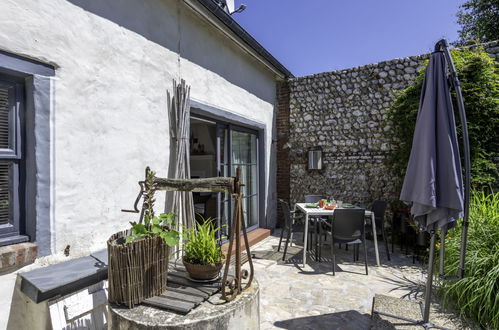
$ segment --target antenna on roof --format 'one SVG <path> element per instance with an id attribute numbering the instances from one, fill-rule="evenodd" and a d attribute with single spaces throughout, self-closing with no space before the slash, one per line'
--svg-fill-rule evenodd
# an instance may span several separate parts
<path id="1" fill-rule="evenodd" d="M 235 14 L 236 13 L 240 13 L 246 9 L 248 7 L 244 4 L 241 4 L 235 11 L 229 13 L 229 15 Z"/>
<path id="2" fill-rule="evenodd" d="M 233 0 L 214 0 L 214 2 L 218 4 L 227 14 L 231 15 L 236 13 L 240 13 L 245 10 L 247 6 L 245 4 L 241 4 L 238 8 L 234 10 L 235 1 Z"/>

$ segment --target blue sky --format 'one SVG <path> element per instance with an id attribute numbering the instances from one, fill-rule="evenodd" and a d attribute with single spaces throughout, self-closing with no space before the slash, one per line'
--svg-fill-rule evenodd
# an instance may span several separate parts
<path id="1" fill-rule="evenodd" d="M 451 41 L 457 40 L 458 27 L 455 14 L 463 0 L 281 0 L 236 0 L 236 8 L 242 3 L 247 4 L 247 10 L 233 16 L 239 23 L 296 76 L 300 76 L 352 67 L 396 58 L 415 55 L 431 51 L 435 42 L 444 37 Z"/>

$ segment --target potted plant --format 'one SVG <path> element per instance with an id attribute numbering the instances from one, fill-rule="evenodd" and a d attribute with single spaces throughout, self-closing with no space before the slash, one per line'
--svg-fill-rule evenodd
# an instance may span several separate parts
<path id="1" fill-rule="evenodd" d="M 184 232 L 184 250 L 183 263 L 191 278 L 197 280 L 211 280 L 217 277 L 224 263 L 224 257 L 219 244 L 220 238 L 216 238 L 216 234 L 220 229 L 213 225 L 213 219 L 208 219 L 202 223 L 198 223 L 192 228 L 186 228 Z"/>
<path id="2" fill-rule="evenodd" d="M 179 234 L 175 227 L 175 214 L 171 213 L 155 216 L 153 208 L 155 187 L 154 183 L 155 175 L 153 171 L 147 171 L 145 183 L 144 206 L 144 222 L 130 222 L 131 229 L 117 233 L 111 236 L 107 242 L 108 250 L 108 282 L 109 286 L 108 297 L 109 302 L 124 305 L 130 308 L 148 298 L 160 294 L 166 290 L 167 277 L 170 254 L 170 247 L 179 243 Z"/>

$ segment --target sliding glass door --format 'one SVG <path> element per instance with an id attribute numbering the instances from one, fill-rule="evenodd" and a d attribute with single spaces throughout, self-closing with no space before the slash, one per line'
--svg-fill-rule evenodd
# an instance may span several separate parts
<path id="1" fill-rule="evenodd" d="M 258 227 L 259 209 L 259 191 L 258 158 L 258 136 L 257 131 L 228 124 L 217 124 L 217 152 L 219 176 L 235 176 L 237 167 L 241 168 L 241 180 L 244 185 L 242 188 L 243 196 L 243 212 L 246 226 L 249 230 Z M 225 226 L 222 232 L 224 236 L 228 236 L 230 220 L 233 216 L 234 199 L 227 194 L 219 194 L 219 217 L 221 224 Z"/>

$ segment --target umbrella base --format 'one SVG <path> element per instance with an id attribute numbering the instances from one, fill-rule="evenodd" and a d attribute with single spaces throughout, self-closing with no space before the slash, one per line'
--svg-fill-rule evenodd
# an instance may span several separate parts
<path id="1" fill-rule="evenodd" d="M 380 329 L 389 328 L 395 326 L 419 326 L 425 329 L 435 329 L 450 330 L 450 329 L 436 325 L 431 322 L 425 322 L 423 319 L 423 303 L 411 301 L 382 295 L 376 295 L 373 299 L 372 318 L 376 327 Z"/>

